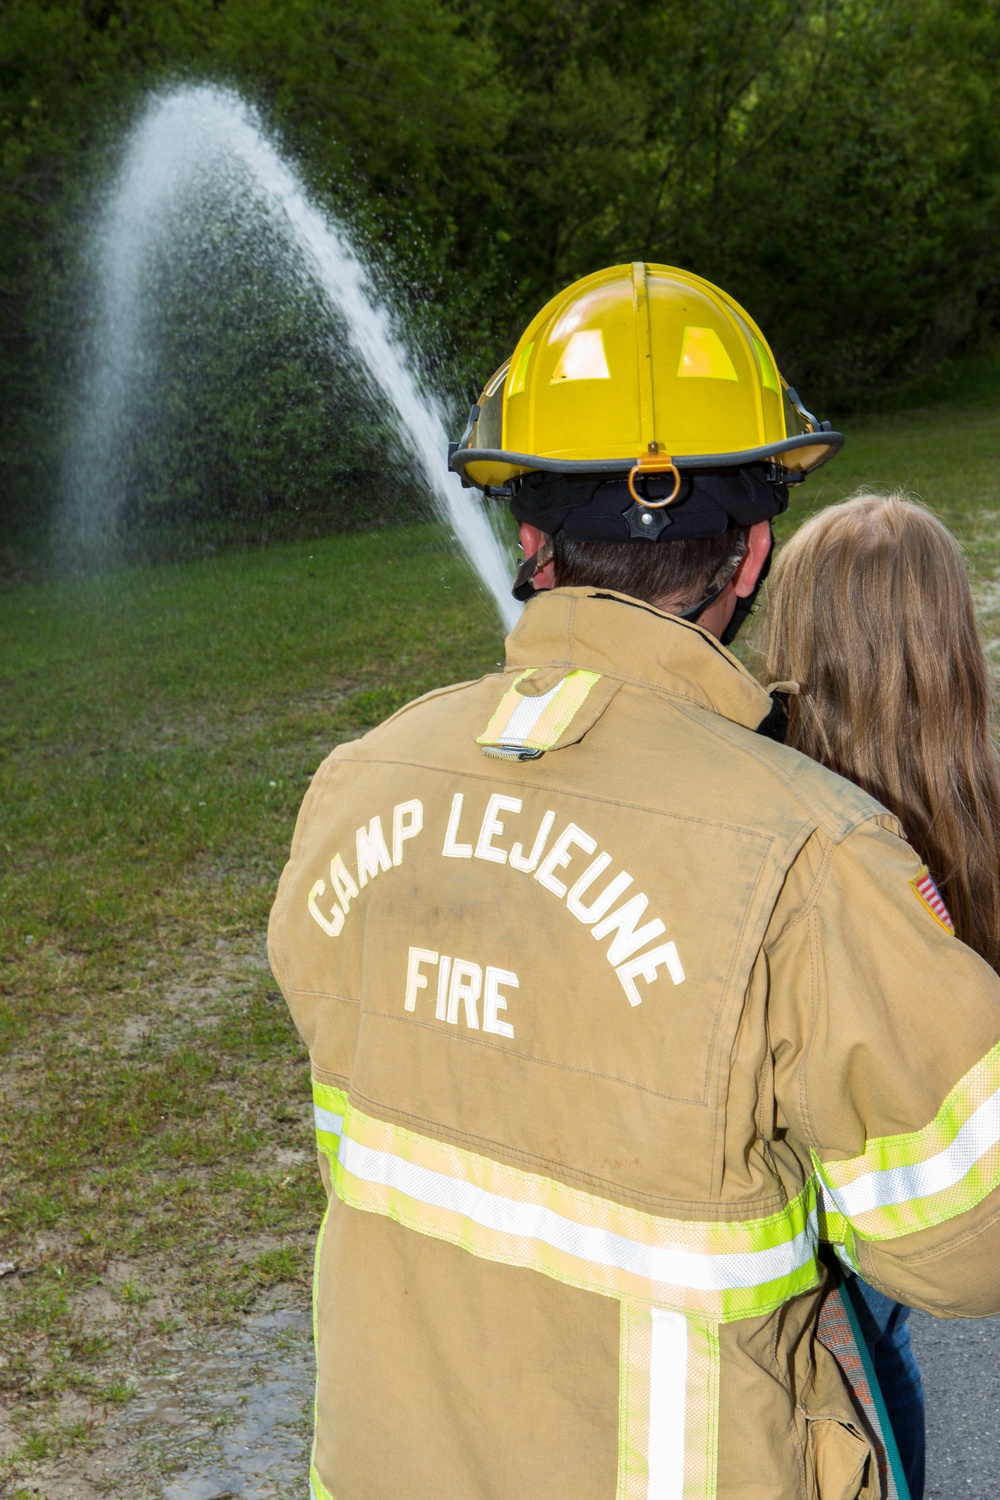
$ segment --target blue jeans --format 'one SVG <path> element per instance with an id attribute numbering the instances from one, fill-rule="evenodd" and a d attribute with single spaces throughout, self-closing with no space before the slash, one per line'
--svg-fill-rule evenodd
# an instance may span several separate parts
<path id="1" fill-rule="evenodd" d="M 859 1277 L 854 1277 L 851 1288 L 861 1295 L 853 1300 L 879 1383 L 910 1491 L 911 1500 L 923 1500 L 925 1477 L 925 1410 L 921 1374 L 912 1349 L 908 1322 L 910 1309 L 886 1297 Z"/>

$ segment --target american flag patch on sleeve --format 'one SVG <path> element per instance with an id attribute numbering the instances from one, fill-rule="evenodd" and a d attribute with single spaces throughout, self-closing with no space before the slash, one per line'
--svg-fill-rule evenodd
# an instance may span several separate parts
<path id="1" fill-rule="evenodd" d="M 909 882 L 918 897 L 942 927 L 954 936 L 954 925 L 950 914 L 926 866 Z"/>

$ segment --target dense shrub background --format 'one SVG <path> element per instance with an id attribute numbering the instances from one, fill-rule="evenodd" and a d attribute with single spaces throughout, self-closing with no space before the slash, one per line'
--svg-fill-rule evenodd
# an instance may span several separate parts
<path id="1" fill-rule="evenodd" d="M 333 0 L 4 0 L 0 33 L 0 477 L 7 544 L 38 549 L 59 492 L 62 448 L 88 293 L 85 234 L 115 165 L 115 146 L 149 89 L 181 80 L 214 80 L 237 88 L 259 107 L 320 199 L 348 218 L 377 266 L 381 287 L 409 316 L 432 383 L 452 399 L 455 414 L 508 349 L 529 314 L 564 283 L 605 263 L 640 258 L 684 264 L 724 284 L 762 323 L 787 374 L 814 405 L 836 415 L 884 400 L 933 366 L 992 341 L 1000 314 L 1000 6 L 992 0 Z M 327 527 L 354 524 L 369 511 L 379 426 L 333 342 L 308 337 L 316 311 L 281 295 L 273 279 L 240 275 L 238 244 L 229 271 L 202 269 L 179 301 L 166 275 L 161 291 L 167 355 L 148 440 L 135 457 L 134 515 L 316 518 Z M 407 502 L 407 477 L 379 500 L 385 518 Z"/>

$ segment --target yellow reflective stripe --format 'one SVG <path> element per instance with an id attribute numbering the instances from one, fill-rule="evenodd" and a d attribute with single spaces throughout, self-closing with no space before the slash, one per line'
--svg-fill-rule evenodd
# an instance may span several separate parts
<path id="1" fill-rule="evenodd" d="M 528 364 L 535 344 L 531 340 L 520 353 L 516 366 L 511 370 L 510 385 L 508 391 L 508 397 L 524 393 Z"/>
<path id="2" fill-rule="evenodd" d="M 780 389 L 776 372 L 766 347 L 755 335 L 751 335 L 752 342 L 758 359 L 763 387 L 772 391 L 780 397 Z"/>
<path id="3" fill-rule="evenodd" d="M 518 676 L 502 698 L 486 729 L 476 742 L 482 746 L 495 746 L 514 749 L 548 750 L 559 740 L 585 701 L 592 688 L 601 679 L 599 674 L 578 669 L 569 673 L 547 693 L 534 697 L 522 695 L 518 690 L 518 685 L 539 669 L 527 669 Z"/>
<path id="4" fill-rule="evenodd" d="M 711 1320 L 689 1316 L 686 1424 L 685 1500 L 713 1500 L 716 1495 L 719 1434 L 719 1400 L 721 1369 L 721 1355 L 718 1324 Z"/>
<path id="5" fill-rule="evenodd" d="M 600 674 L 577 669 L 566 676 L 557 689 L 542 715 L 536 722 L 526 742 L 529 748 L 550 748 L 564 734 L 575 715 L 583 705 L 592 688 L 600 679 Z"/>
<path id="6" fill-rule="evenodd" d="M 313 1461 L 310 1467 L 310 1500 L 334 1500 L 333 1496 L 323 1483 Z"/>
<path id="7" fill-rule="evenodd" d="M 616 1500 L 645 1500 L 648 1486 L 649 1384 L 649 1334 L 650 1308 L 623 1298 L 620 1307 L 618 1461 L 618 1479 Z"/>
<path id="8" fill-rule="evenodd" d="M 718 1420 L 720 1356 L 717 1324 L 712 1320 L 625 1301 L 621 1304 L 620 1345 L 618 1500 L 714 1500 L 717 1487 Z"/>
<path id="9" fill-rule="evenodd" d="M 536 673 L 537 668 L 529 668 L 519 674 L 501 699 L 482 736 L 477 738 L 478 744 L 491 744 L 500 742 L 510 718 L 517 708 L 524 700 L 517 690 L 519 684 Z"/>
<path id="10" fill-rule="evenodd" d="M 319 1425 L 319 1400 L 320 1380 L 319 1357 L 319 1334 L 318 1319 L 321 1253 L 332 1201 L 330 1199 L 324 1212 L 317 1238 L 314 1256 L 312 1318 L 314 1352 L 316 1359 L 316 1374 L 314 1390 L 314 1428 L 310 1464 L 310 1472 L 312 1487 L 312 1500 L 332 1500 L 320 1481 L 315 1467 Z"/>
<path id="11" fill-rule="evenodd" d="M 344 1119 L 348 1106 L 348 1097 L 346 1091 L 324 1084 L 313 1078 L 312 1083 L 314 1118 L 318 1145 L 329 1158 L 336 1159 Z"/>
<path id="12" fill-rule="evenodd" d="M 836 1209 L 862 1239 L 887 1240 L 940 1224 L 976 1206 L 1000 1184 L 1000 1042 L 951 1091 L 934 1119 L 919 1131 L 873 1139 L 861 1155 L 843 1161 L 823 1163 L 814 1152 L 814 1162 L 825 1192 Z"/>
<path id="13" fill-rule="evenodd" d="M 314 1115 L 318 1145 L 331 1161 L 331 1169 L 336 1160 L 343 1123 L 348 1107 L 348 1096 L 346 1091 L 320 1082 L 313 1077 L 312 1084 Z M 320 1348 L 318 1319 L 319 1307 L 321 1255 L 332 1202 L 328 1203 L 322 1219 L 315 1248 L 313 1283 L 313 1341 L 317 1365 L 314 1401 L 314 1432 L 310 1465 L 310 1500 L 333 1500 L 332 1496 L 323 1484 L 316 1467 L 316 1452 L 318 1439 L 320 1374 L 319 1357 Z"/>
<path id="14" fill-rule="evenodd" d="M 795 1201 L 774 1215 L 734 1224 L 672 1220 L 631 1208 L 373 1118 L 347 1106 L 337 1156 L 330 1159 L 335 1191 L 350 1206 L 383 1214 L 416 1231 L 456 1244 L 485 1259 L 535 1269 L 565 1283 L 606 1295 L 633 1298 L 676 1310 L 697 1310 L 724 1320 L 762 1314 L 817 1284 L 817 1224 L 812 1180 Z"/>

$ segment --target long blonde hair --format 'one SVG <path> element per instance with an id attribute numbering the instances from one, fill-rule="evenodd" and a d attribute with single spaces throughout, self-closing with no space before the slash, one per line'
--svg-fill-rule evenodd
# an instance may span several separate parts
<path id="1" fill-rule="evenodd" d="M 792 679 L 802 688 L 789 702 L 789 743 L 860 785 L 898 817 L 909 841 L 927 864 L 951 912 L 958 937 L 1000 969 L 1000 794 L 991 687 L 963 557 L 952 534 L 923 507 L 898 495 L 862 494 L 819 513 L 799 530 L 780 554 L 770 583 L 766 641 L 766 668 L 769 680 Z"/>

